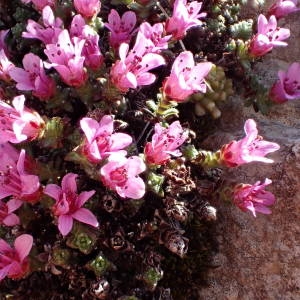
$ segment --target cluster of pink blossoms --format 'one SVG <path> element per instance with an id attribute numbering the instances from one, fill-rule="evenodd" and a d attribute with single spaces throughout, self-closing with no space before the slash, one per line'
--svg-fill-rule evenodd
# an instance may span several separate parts
<path id="1" fill-rule="evenodd" d="M 38 177 L 27 172 L 29 171 L 31 162 L 25 156 L 25 150 L 19 152 L 7 142 L 0 145 L 0 225 L 13 226 L 20 224 L 19 218 L 14 212 L 25 202 L 35 203 L 40 198 L 40 183 Z M 29 271 L 29 261 L 27 257 L 32 247 L 33 239 L 31 235 L 23 234 L 16 238 L 13 248 L 2 239 L 0 239 L 0 281 L 6 277 L 6 276 L 13 279 L 19 279 L 25 276 Z M 7 201 L 4 199 L 8 197 L 12 197 Z"/>
<path id="2" fill-rule="evenodd" d="M 251 162 L 255 161 L 267 163 L 271 163 L 274 161 L 264 156 L 277 150 L 281 147 L 276 143 L 264 141 L 262 137 L 258 135 L 256 124 L 254 120 L 248 119 L 245 123 L 244 129 L 246 134 L 244 138 L 238 141 L 233 141 L 223 146 L 220 151 L 220 160 L 221 164 L 231 167 L 236 167 Z M 272 180 L 266 179 L 264 184 L 260 185 L 260 181 L 253 185 L 247 184 L 240 184 L 235 186 L 233 192 L 233 201 L 235 205 L 244 211 L 250 210 L 255 217 L 257 212 L 265 214 L 270 214 L 271 212 L 267 206 L 274 204 L 275 200 L 275 196 L 270 192 L 263 190 L 266 186 L 272 183 Z"/>
<path id="3" fill-rule="evenodd" d="M 25 38 L 33 38 L 42 41 L 45 45 L 44 51 L 48 58 L 49 62 L 43 62 L 40 60 L 36 63 L 40 70 L 38 75 L 31 67 L 26 69 L 25 65 L 26 61 L 23 61 L 25 71 L 29 71 L 27 83 L 22 81 L 21 72 L 19 68 L 11 75 L 18 83 L 18 88 L 25 90 L 32 90 L 34 95 L 41 99 L 46 98 L 51 98 L 55 92 L 53 80 L 45 75 L 43 66 L 49 69 L 53 67 L 60 75 L 63 81 L 68 85 L 76 87 L 82 86 L 87 81 L 87 72 L 85 67 L 95 70 L 102 66 L 103 58 L 99 46 L 99 36 L 86 22 L 83 17 L 90 17 L 96 15 L 100 10 L 100 2 L 74 1 L 75 9 L 83 15 L 74 15 L 69 31 L 62 28 L 63 23 L 61 19 L 55 17 L 50 6 L 44 6 L 42 9 L 42 15 L 43 25 L 31 20 L 29 20 L 26 28 L 27 32 L 23 32 L 22 36 Z M 48 86 L 48 91 L 45 90 L 44 86 Z M 29 54 L 23 58 L 26 60 L 28 55 L 34 55 Z M 29 86 L 28 81 L 32 84 Z"/>
<path id="4" fill-rule="evenodd" d="M 21 0 L 25 3 L 32 3 L 36 9 L 42 12 L 42 19 L 38 22 L 28 20 L 26 30 L 21 37 L 42 41 L 48 61 L 43 61 L 31 52 L 23 57 L 23 68 L 17 67 L 9 60 L 9 54 L 4 41 L 8 31 L 0 31 L 0 79 L 7 82 L 12 80 L 16 81 L 16 89 L 23 91 L 32 91 L 32 95 L 42 100 L 49 100 L 54 96 L 56 83 L 46 69 L 54 68 L 65 84 L 77 88 L 83 86 L 88 78 L 88 70 L 97 71 L 101 68 L 104 58 L 100 50 L 98 33 L 89 24 L 95 19 L 101 8 L 101 2 L 97 0 L 73 0 L 74 7 L 78 14 L 74 16 L 69 28 L 65 28 L 62 20 L 55 15 L 52 9 L 56 4 L 56 0 Z M 78 192 L 76 180 L 78 175 L 74 173 L 68 173 L 61 179 L 61 186 L 52 183 L 42 187 L 38 176 L 34 174 L 32 163 L 23 148 L 20 152 L 10 145 L 36 139 L 44 129 L 45 123 L 39 114 L 25 106 L 25 97 L 21 95 L 14 98 L 11 105 L 0 99 L 0 224 L 7 226 L 19 225 L 20 220 L 16 212 L 24 202 L 35 204 L 43 193 L 55 200 L 51 210 L 57 222 L 59 231 L 64 237 L 70 233 L 75 221 L 95 227 L 99 226 L 97 217 L 83 205 L 95 194 L 95 190 Z M 165 127 L 160 123 L 155 124 L 152 139 L 146 143 L 143 156 L 129 155 L 126 148 L 132 144 L 133 140 L 131 136 L 125 133 L 115 132 L 113 115 L 104 115 L 100 121 L 87 117 L 81 119 L 80 126 L 85 136 L 80 147 L 81 154 L 97 169 L 99 178 L 105 186 L 114 191 L 122 198 L 139 199 L 145 195 L 146 185 L 141 175 L 148 167 L 160 167 L 166 165 L 171 159 L 182 155 L 180 148 L 188 138 L 188 133 L 177 120 Z M 145 21 L 136 29 L 137 18 L 134 12 L 129 11 L 120 16 L 116 10 L 111 10 L 105 27 L 110 31 L 109 42 L 111 47 L 119 56 L 110 69 L 109 80 L 122 94 L 138 87 L 152 84 L 157 78 L 150 71 L 165 64 L 161 51 L 168 48 L 168 42 L 182 39 L 190 28 L 202 25 L 201 18 L 205 17 L 207 13 L 200 13 L 202 2 L 181 0 L 175 0 L 172 15 L 165 23 L 150 24 Z M 205 79 L 212 67 L 212 63 L 206 62 L 196 64 L 192 52 L 184 50 L 174 61 L 170 74 L 164 81 L 161 91 L 165 100 L 184 102 L 194 93 L 205 93 L 207 89 Z M 276 46 L 287 46 L 286 40 L 291 32 L 287 29 L 277 27 L 277 19 L 300 10 L 297 6 L 297 0 L 286 1 L 278 0 L 269 10 L 269 20 L 263 14 L 258 17 L 258 31 L 251 41 L 248 52 L 254 57 L 260 57 L 271 51 Z M 269 163 L 273 161 L 265 155 L 279 149 L 279 145 L 263 140 L 259 135 L 254 120 L 247 120 L 245 124 L 246 135 L 243 139 L 224 145 L 220 151 L 220 163 L 225 166 L 233 167 L 254 161 Z M 0 238 L 0 282 L 5 276 L 15 279 L 22 278 L 29 270 L 28 256 L 33 244 L 32 236 L 25 234 L 16 237 L 13 248 Z M 275 196 L 264 188 L 272 182 L 267 178 L 264 183 L 242 184 L 235 186 L 233 192 L 233 203 L 243 211 L 250 211 L 255 217 L 257 212 L 271 214 L 269 207 L 275 202 Z M 271 96 L 277 103 L 300 97 L 300 63 L 293 63 L 286 72 L 279 71 L 279 81 L 272 87 Z"/>
<path id="5" fill-rule="evenodd" d="M 80 122 L 81 128 L 85 134 L 85 138 L 82 145 L 82 154 L 91 162 L 96 164 L 102 162 L 107 158 L 107 163 L 101 168 L 100 173 L 101 179 L 105 185 L 114 190 L 123 198 L 127 198 L 138 199 L 143 197 L 146 188 L 144 182 L 138 175 L 143 172 L 146 168 L 145 164 L 141 158 L 137 156 L 133 156 L 126 158 L 127 153 L 124 149 L 132 143 L 132 139 L 128 134 L 122 133 L 114 133 L 114 121 L 113 117 L 109 115 L 104 115 L 98 124 L 96 120 L 89 118 L 83 118 Z"/>
<path id="6" fill-rule="evenodd" d="M 275 46 L 287 46 L 287 42 L 282 42 L 290 36 L 290 30 L 285 28 L 281 28 L 277 26 L 277 20 L 285 17 L 292 13 L 298 12 L 300 11 L 300 7 L 298 7 L 298 0 L 276 0 L 268 11 L 269 21 L 263 14 L 258 16 L 257 34 L 251 40 L 249 48 L 249 54 L 254 57 L 260 57 L 271 51 Z M 299 67 L 299 63 L 295 62 L 289 66 L 288 71 L 278 71 L 278 80 L 272 87 L 269 94 L 271 101 L 278 103 L 283 103 L 289 100 L 292 100 L 300 98 L 300 86 Z"/>

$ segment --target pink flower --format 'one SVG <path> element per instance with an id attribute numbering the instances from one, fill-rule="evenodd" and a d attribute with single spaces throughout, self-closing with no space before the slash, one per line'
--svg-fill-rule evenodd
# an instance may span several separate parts
<path id="1" fill-rule="evenodd" d="M 172 17 L 167 20 L 166 25 L 166 32 L 172 34 L 174 39 L 179 40 L 183 38 L 186 35 L 186 31 L 192 27 L 202 25 L 202 22 L 198 19 L 205 17 L 207 13 L 199 13 L 202 6 L 202 2 L 194 1 L 187 4 L 187 0 L 175 0 L 174 4 Z"/>
<path id="2" fill-rule="evenodd" d="M 157 53 L 164 49 L 168 49 L 168 42 L 171 38 L 172 36 L 170 35 L 164 36 L 164 25 L 161 23 L 155 23 L 152 27 L 148 22 L 144 22 L 140 25 L 139 29 L 139 33 L 140 32 L 148 39 L 152 41 L 154 47 L 148 49 L 148 52 Z"/>
<path id="3" fill-rule="evenodd" d="M 53 44 L 57 42 L 58 36 L 62 31 L 61 26 L 62 28 L 63 21 L 59 18 L 55 18 L 55 17 L 52 10 L 50 6 L 46 6 L 43 10 L 43 20 L 44 26 L 43 26 L 36 22 L 32 20 L 28 20 L 28 22 L 26 27 L 27 33 L 26 31 L 22 32 L 22 37 L 30 39 L 37 39 L 41 41 L 45 44 Z"/>
<path id="4" fill-rule="evenodd" d="M 262 56 L 269 52 L 276 46 L 287 46 L 287 43 L 282 41 L 286 39 L 290 36 L 290 31 L 289 29 L 277 27 L 276 17 L 273 14 L 268 20 L 264 15 L 260 14 L 258 18 L 257 30 L 257 34 L 253 37 L 250 43 L 249 52 L 253 57 L 257 57 Z"/>
<path id="5" fill-rule="evenodd" d="M 108 23 L 104 24 L 106 28 L 107 28 L 111 31 L 109 40 L 110 46 L 117 50 L 120 45 L 121 44 L 125 42 L 125 43 L 129 43 L 134 32 L 133 30 L 136 24 L 136 16 L 134 12 L 130 11 L 125 12 L 122 16 L 122 18 L 121 18 L 116 10 L 112 9 L 108 17 Z"/>
<path id="6" fill-rule="evenodd" d="M 278 73 L 279 80 L 273 85 L 270 91 L 270 96 L 271 100 L 278 103 L 282 103 L 287 101 L 289 100 L 300 99 L 300 63 L 295 62 L 291 64 L 286 72 L 281 70 Z"/>
<path id="7" fill-rule="evenodd" d="M 37 10 L 41 11 L 47 6 L 52 6 L 52 8 L 55 4 L 56 0 L 21 0 L 23 3 L 28 4 L 31 2 L 33 3 Z"/>
<path id="8" fill-rule="evenodd" d="M 267 154 L 278 150 L 280 147 L 277 143 L 267 142 L 269 141 L 264 141 L 262 137 L 258 135 L 255 121 L 249 118 L 245 123 L 244 129 L 246 134 L 244 138 L 238 141 L 233 141 L 230 143 L 223 146 L 220 151 L 220 162 L 225 165 L 229 167 L 233 167 L 237 166 L 254 161 L 258 161 L 267 163 L 271 163 L 274 161 L 265 157 Z"/>
<path id="9" fill-rule="evenodd" d="M 6 226 L 14 226 L 20 224 L 20 221 L 18 216 L 14 213 L 13 212 L 19 208 L 23 203 L 21 200 L 11 199 L 6 203 L 1 200 L 0 201 L 0 224 L 2 224 Z"/>
<path id="10" fill-rule="evenodd" d="M 11 77 L 10 78 L 9 72 L 13 67 L 14 69 L 14 65 L 7 57 L 4 50 L 2 48 L 0 51 L 0 79 L 6 81 L 6 82 L 10 81 Z"/>
<path id="11" fill-rule="evenodd" d="M 136 156 L 132 156 L 128 158 L 119 154 L 115 155 L 111 155 L 108 160 L 108 163 L 103 166 L 100 171 L 102 181 L 105 185 L 111 189 L 116 191 L 120 197 L 124 198 L 139 199 L 143 197 L 145 193 L 145 184 L 142 179 L 138 175 L 145 171 L 146 167 L 143 161 L 140 157 Z"/>
<path id="12" fill-rule="evenodd" d="M 166 78 L 163 84 L 163 90 L 164 94 L 172 100 L 179 102 L 185 101 L 189 96 L 196 92 L 206 93 L 206 84 L 204 78 L 210 71 L 212 67 L 212 63 L 209 62 L 199 63 L 195 65 L 193 54 L 189 51 L 185 51 L 180 54 L 175 60 L 172 67 L 170 76 Z"/>
<path id="13" fill-rule="evenodd" d="M 266 186 L 273 182 L 267 178 L 263 184 L 260 184 L 260 180 L 253 185 L 247 184 L 240 184 L 234 187 L 233 194 L 233 200 L 235 205 L 245 212 L 248 210 L 252 213 L 255 218 L 257 212 L 264 214 L 271 214 L 271 210 L 267 207 L 274 204 L 275 200 L 275 196 L 270 192 L 264 190 Z"/>
<path id="14" fill-rule="evenodd" d="M 155 126 L 155 132 L 152 138 L 152 142 L 148 142 L 145 147 L 145 155 L 147 163 L 158 165 L 164 164 L 170 159 L 172 155 L 177 157 L 181 155 L 181 153 L 178 149 L 185 141 L 188 137 L 188 133 L 182 129 L 179 121 L 175 121 L 167 128 L 162 127 L 158 122 Z"/>
<path id="15" fill-rule="evenodd" d="M 0 133 L 1 131 L 0 140 L 0 144 L 8 142 L 14 143 L 18 143 L 22 142 L 26 140 L 32 140 L 38 137 L 40 133 L 44 127 L 44 122 L 38 113 L 24 106 L 25 98 L 23 95 L 14 98 L 12 102 L 13 108 L 5 102 L 0 99 Z"/>
<path id="16" fill-rule="evenodd" d="M 63 23 L 61 19 L 59 18 L 55 18 L 55 17 L 51 8 L 52 7 L 46 6 L 47 7 L 43 8 L 42 15 L 43 22 L 44 26 L 43 26 L 32 20 L 28 20 L 28 22 L 26 28 L 27 32 L 22 32 L 22 37 L 27 38 L 32 38 L 41 40 L 44 44 L 56 43 L 58 39 L 58 35 L 60 34 L 62 30 L 61 28 Z"/>
<path id="17" fill-rule="evenodd" d="M 98 69 L 103 63 L 103 57 L 100 51 L 99 45 L 99 35 L 93 30 L 91 26 L 86 25 L 85 21 L 81 15 L 75 15 L 72 21 L 70 31 L 71 37 L 77 37 L 85 41 L 83 49 L 82 54 L 85 58 L 84 65 L 94 70 Z"/>
<path id="18" fill-rule="evenodd" d="M 1 157 L 0 166 L 0 199 L 3 199 L 7 197 L 12 196 L 16 200 L 20 200 L 31 203 L 35 203 L 39 200 L 40 192 L 40 184 L 38 176 L 30 174 L 28 174 L 25 168 L 28 169 L 28 160 L 25 156 L 25 151 L 26 150 L 22 149 L 16 162 L 14 155 L 15 150 L 14 148 L 11 154 L 10 150 L 13 147 L 5 145 L 0 145 L 0 159 Z"/>
<path id="19" fill-rule="evenodd" d="M 125 155 L 128 153 L 123 149 L 132 143 L 132 138 L 128 134 L 122 133 L 113 133 L 114 128 L 113 123 L 113 117 L 109 115 L 105 115 L 98 124 L 96 120 L 89 118 L 83 118 L 80 122 L 81 129 L 84 131 L 86 138 L 83 145 L 83 153 L 90 161 L 95 163 L 99 162 L 113 153 L 117 153 Z"/>
<path id="20" fill-rule="evenodd" d="M 148 71 L 157 67 L 161 65 L 166 64 L 164 58 L 158 54 L 154 53 L 147 53 L 148 45 L 152 45 L 154 44 L 141 33 L 139 32 L 137 36 L 136 42 L 132 50 L 128 53 L 129 49 L 129 45 L 124 43 L 120 45 L 119 52 L 120 59 L 112 67 L 110 73 L 110 78 L 113 84 L 122 92 L 127 92 L 129 88 L 136 88 L 139 86 L 148 85 L 152 84 L 155 80 L 156 76 Z"/>
<path id="21" fill-rule="evenodd" d="M 7 242 L 0 238 L 0 281 L 6 277 L 13 279 L 19 279 L 25 276 L 29 271 L 29 261 L 27 257 L 29 254 L 33 243 L 33 239 L 31 235 L 23 234 L 15 239 L 14 244 L 14 248 L 11 247 Z"/>
<path id="22" fill-rule="evenodd" d="M 90 18 L 96 15 L 100 12 L 101 5 L 100 0 L 74 0 L 74 4 L 76 11 L 82 15 L 87 18 Z"/>
<path id="23" fill-rule="evenodd" d="M 32 90 L 33 95 L 37 97 L 42 100 L 49 99 L 54 95 L 55 91 L 55 83 L 53 79 L 47 76 L 43 67 L 43 63 L 41 59 L 37 56 L 31 53 L 25 55 L 22 62 L 23 62 L 24 69 L 16 67 L 14 67 L 9 71 L 10 77 L 17 82 L 16 89 L 28 91 Z"/>
<path id="24" fill-rule="evenodd" d="M 297 4 L 298 0 L 276 0 L 276 2 L 270 7 L 268 11 L 268 16 L 273 15 L 278 19 L 282 18 L 286 16 L 291 13 L 296 12 L 300 10 L 300 8 L 297 8 Z"/>
<path id="25" fill-rule="evenodd" d="M 84 46 L 85 41 L 76 37 L 74 37 L 71 42 L 68 30 L 64 30 L 58 35 L 58 44 L 50 44 L 46 45 L 46 49 L 44 51 L 48 58 L 51 64 L 46 64 L 47 68 L 54 67 L 60 75 L 65 83 L 71 86 L 78 87 L 83 85 L 87 79 L 87 75 L 86 71 L 83 66 L 85 58 L 82 54 L 82 50 Z"/>
<path id="26" fill-rule="evenodd" d="M 62 235 L 67 235 L 71 230 L 73 226 L 73 219 L 86 224 L 96 227 L 98 226 L 98 222 L 95 216 L 91 211 L 87 209 L 82 207 L 87 201 L 87 200 L 93 196 L 95 192 L 94 190 L 81 192 L 78 196 L 77 192 L 77 188 L 76 179 L 78 175 L 73 173 L 69 173 L 64 176 L 62 180 L 61 187 L 57 185 L 53 184 L 49 184 L 44 188 L 44 193 L 57 201 L 52 208 L 53 214 L 58 217 L 58 228 Z"/>

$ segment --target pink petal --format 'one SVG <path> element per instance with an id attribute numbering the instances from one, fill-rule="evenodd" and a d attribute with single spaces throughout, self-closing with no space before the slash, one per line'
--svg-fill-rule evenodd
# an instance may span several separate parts
<path id="1" fill-rule="evenodd" d="M 23 115 L 24 110 L 25 96 L 23 95 L 18 96 L 14 97 L 13 101 L 12 102 L 13 105 L 17 112 L 21 115 Z"/>
<path id="2" fill-rule="evenodd" d="M 62 235 L 65 236 L 71 231 L 73 224 L 73 218 L 71 216 L 67 215 L 62 215 L 58 217 L 58 228 Z"/>
<path id="3" fill-rule="evenodd" d="M 113 133 L 114 125 L 113 126 L 114 118 L 110 115 L 107 115 L 103 116 L 99 124 L 99 129 L 98 127 L 97 135 L 102 134 L 104 133 L 108 135 Z"/>
<path id="4" fill-rule="evenodd" d="M 143 180 L 139 177 L 132 177 L 134 178 L 129 178 L 126 184 L 126 188 L 122 190 L 124 191 L 125 197 L 132 199 L 139 199 L 143 197 L 145 193 L 145 184 Z"/>
<path id="5" fill-rule="evenodd" d="M 255 207 L 254 207 L 252 202 L 248 201 L 250 202 L 244 203 L 244 207 L 250 211 L 253 215 L 255 218 L 256 216 L 256 211 Z"/>
<path id="6" fill-rule="evenodd" d="M 56 200 L 57 201 L 59 200 L 62 193 L 62 188 L 55 184 L 48 184 L 45 188 L 43 192 L 50 197 Z"/>
<path id="7" fill-rule="evenodd" d="M 257 203 L 261 203 L 263 205 L 269 206 L 274 204 L 276 200 L 274 195 L 271 192 L 265 191 L 262 192 L 257 194 L 257 198 L 256 196 L 253 201 L 255 201 Z"/>
<path id="8" fill-rule="evenodd" d="M 20 224 L 20 220 L 18 216 L 16 214 L 12 213 L 6 217 L 3 221 L 3 224 L 7 226 L 14 226 Z"/>
<path id="9" fill-rule="evenodd" d="M 24 168 L 25 158 L 25 151 L 23 148 L 20 153 L 19 158 L 17 164 L 17 169 L 19 174 L 22 175 L 20 174 L 25 174 Z"/>
<path id="10" fill-rule="evenodd" d="M 3 199 L 7 197 L 12 195 L 12 192 L 10 191 L 6 191 L 8 190 L 4 187 L 1 188 L 0 186 L 0 199 Z"/>
<path id="11" fill-rule="evenodd" d="M 77 174 L 72 173 L 68 173 L 63 177 L 61 185 L 62 187 L 63 192 L 67 192 L 71 191 L 71 192 L 75 193 L 77 192 L 77 188 L 76 179 L 78 176 Z"/>
<path id="12" fill-rule="evenodd" d="M 136 23 L 136 14 L 134 12 L 130 11 L 126 11 L 122 16 L 122 21 L 124 24 L 125 29 L 126 27 L 126 31 L 131 32 L 134 27 Z"/>
<path id="13" fill-rule="evenodd" d="M 141 85 L 139 86 L 145 85 L 149 85 L 153 83 L 156 79 L 156 76 L 154 74 L 147 72 L 145 73 L 144 73 L 137 75 L 136 80 L 137 78 L 137 85 Z"/>
<path id="14" fill-rule="evenodd" d="M 165 64 L 165 60 L 161 55 L 153 53 L 149 53 L 143 56 L 145 57 L 142 58 L 142 62 L 140 63 L 141 67 L 138 71 L 139 72 L 135 72 L 136 74 L 138 73 L 142 73 L 157 67 L 162 65 Z"/>
<path id="15" fill-rule="evenodd" d="M 258 205 L 260 204 L 254 206 L 256 207 L 254 208 L 256 212 L 259 212 L 263 214 L 271 214 L 272 212 L 269 208 L 263 205 Z"/>
<path id="16" fill-rule="evenodd" d="M 193 68 L 195 65 L 193 54 L 189 51 L 185 51 L 181 53 L 180 53 L 176 59 L 175 60 L 172 67 L 171 72 L 172 73 L 178 74 L 178 73 L 183 71 L 186 68 Z"/>
<path id="17" fill-rule="evenodd" d="M 258 132 L 255 121 L 253 119 L 249 119 L 247 120 L 246 121 L 244 126 L 244 130 L 247 136 L 250 135 L 252 135 L 257 136 Z"/>
<path id="18" fill-rule="evenodd" d="M 0 269 L 0 281 L 6 277 L 9 272 L 10 268 L 11 268 L 11 264 L 8 265 L 4 267 L 5 268 Z"/>
<path id="19" fill-rule="evenodd" d="M 269 30 L 273 29 L 271 30 L 275 30 L 277 27 L 277 21 L 275 16 L 273 15 L 271 16 L 270 17 L 268 23 L 267 29 Z"/>
<path id="20" fill-rule="evenodd" d="M 45 6 L 42 12 L 43 21 L 45 26 L 50 27 L 55 25 L 55 17 L 52 10 L 50 6 Z"/>
<path id="21" fill-rule="evenodd" d="M 100 152 L 96 141 L 94 141 L 89 145 L 87 145 L 87 150 L 88 152 L 87 154 L 88 158 L 90 156 L 97 161 L 99 161 L 103 158 Z"/>
<path id="22" fill-rule="evenodd" d="M 35 175 L 21 175 L 20 177 L 22 185 L 22 193 L 25 195 L 29 195 L 34 193 L 38 190 L 40 186 L 39 177 Z"/>
<path id="23" fill-rule="evenodd" d="M 196 73 L 197 77 L 198 78 L 202 78 L 202 79 L 206 76 L 207 76 L 210 71 L 212 67 L 212 63 L 208 62 L 204 62 L 202 63 L 198 63 L 194 68 L 193 67 L 192 74 Z"/>
<path id="24" fill-rule="evenodd" d="M 90 199 L 95 193 L 95 190 L 91 190 L 93 191 L 85 191 L 80 193 L 78 197 L 78 207 L 80 207 L 84 205 L 86 201 Z"/>
<path id="25" fill-rule="evenodd" d="M 23 64 L 24 69 L 30 73 L 40 74 L 40 68 L 42 67 L 42 63 L 40 58 L 38 56 L 31 53 L 29 53 L 25 55 L 22 62 Z"/>
<path id="26" fill-rule="evenodd" d="M 131 72 L 127 72 L 125 76 L 122 78 L 120 82 L 121 82 L 122 87 L 129 88 L 136 88 L 137 86 L 137 79 L 135 75 Z"/>
<path id="27" fill-rule="evenodd" d="M 13 133 L 14 131 L 16 141 L 19 142 L 25 141 L 28 137 L 28 136 L 22 133 L 26 125 L 26 121 L 24 121 L 21 119 L 14 121 L 13 126 Z"/>
<path id="28" fill-rule="evenodd" d="M 33 84 L 30 79 L 29 74 L 24 70 L 20 68 L 14 67 L 9 70 L 9 74 L 13 80 L 17 82 L 17 86 L 16 87 L 20 90 L 31 90 L 34 88 Z"/>
<path id="29" fill-rule="evenodd" d="M 96 217 L 95 216 L 91 211 L 85 208 L 81 208 L 76 211 L 76 212 L 72 214 L 72 217 L 78 221 L 83 223 L 88 224 L 94 227 L 97 227 L 99 224 Z"/>
<path id="30" fill-rule="evenodd" d="M 263 34 L 265 33 L 265 29 L 268 24 L 268 21 L 266 17 L 262 14 L 260 14 L 258 18 L 257 25 L 257 29 L 258 33 L 263 33 Z"/>
<path id="31" fill-rule="evenodd" d="M 126 169 L 127 169 L 127 174 L 129 178 L 132 177 L 133 177 L 145 171 L 146 170 L 146 166 L 142 159 L 140 157 L 136 156 L 132 156 L 128 158 Z"/>
<path id="32" fill-rule="evenodd" d="M 114 133 L 116 134 L 112 134 L 110 140 L 111 144 L 110 147 L 110 151 L 112 151 L 122 149 L 126 147 L 132 143 L 132 138 L 128 134 L 120 133 Z"/>
<path id="33" fill-rule="evenodd" d="M 19 256 L 21 262 L 22 261 L 28 256 L 28 255 L 32 247 L 33 242 L 33 238 L 31 235 L 27 234 L 23 234 L 16 238 L 16 239 L 14 243 L 14 246 Z"/>
<path id="34" fill-rule="evenodd" d="M 95 120 L 91 118 L 83 118 L 80 122 L 80 124 L 81 128 L 86 136 L 87 139 L 89 143 L 93 143 L 92 142 L 96 135 L 96 133 L 99 127 L 99 123 Z"/>
<path id="35" fill-rule="evenodd" d="M 110 13 L 108 17 L 108 23 L 110 24 L 105 24 L 107 28 L 108 28 L 112 31 L 113 31 L 119 28 L 121 20 L 121 19 L 118 13 L 115 9 L 111 9 Z"/>
<path id="36" fill-rule="evenodd" d="M 8 212 L 9 214 L 14 211 L 18 209 L 23 203 L 23 201 L 15 199 L 12 199 L 8 201 L 7 204 Z"/>
<path id="37" fill-rule="evenodd" d="M 125 59 L 129 49 L 129 45 L 126 43 L 122 43 L 119 48 L 119 56 L 121 60 L 121 61 L 125 61 Z"/>
<path id="38" fill-rule="evenodd" d="M 286 77 L 289 79 L 295 79 L 295 80 L 300 82 L 300 63 L 297 63 L 295 62 L 290 65 L 286 74 Z M 278 72 L 283 72 L 285 75 L 285 72 L 281 71 Z"/>

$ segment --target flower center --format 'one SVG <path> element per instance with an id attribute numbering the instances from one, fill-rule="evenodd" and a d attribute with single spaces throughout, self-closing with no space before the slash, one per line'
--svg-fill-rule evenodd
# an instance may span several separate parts
<path id="1" fill-rule="evenodd" d="M 100 152 L 104 152 L 108 150 L 109 150 L 109 144 L 110 146 L 109 139 L 107 136 L 101 135 L 96 138 L 96 142 L 98 147 L 100 151 Z"/>
<path id="2" fill-rule="evenodd" d="M 119 186 L 123 186 L 126 182 L 128 178 L 127 174 L 127 170 L 123 167 L 120 167 L 110 172 L 110 178 L 115 184 Z"/>

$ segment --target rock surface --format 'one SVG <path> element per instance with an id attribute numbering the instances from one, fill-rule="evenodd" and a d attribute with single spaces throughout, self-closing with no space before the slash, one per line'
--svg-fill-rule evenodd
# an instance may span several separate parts
<path id="1" fill-rule="evenodd" d="M 254 183 L 258 180 L 263 180 L 267 177 L 273 180 L 270 190 L 276 195 L 277 201 L 272 210 L 272 215 L 258 215 L 256 219 L 251 214 L 244 213 L 233 206 L 219 203 L 217 229 L 220 251 L 213 263 L 219 267 L 211 270 L 209 276 L 209 287 L 199 292 L 199 299 L 238 300 L 267 299 L 286 300 L 300 300 L 300 100 L 273 107 L 269 115 L 265 116 L 254 112 L 252 108 L 243 108 L 242 99 L 234 98 L 223 110 L 221 121 L 221 131 L 209 139 L 217 140 L 220 145 L 228 142 L 233 138 L 238 139 L 244 135 L 242 128 L 245 120 L 251 117 L 257 121 L 260 134 L 268 141 L 275 141 L 281 145 L 281 149 L 277 152 L 270 156 L 276 161 L 272 164 L 252 163 L 229 171 L 227 178 L 246 183 Z M 274 51 L 261 63 L 257 64 L 257 71 L 265 81 L 266 85 L 270 86 L 276 77 L 277 71 L 284 68 L 293 61 L 300 61 L 300 13 L 288 17 L 283 23 L 291 29 L 292 35 L 287 48 Z M 204 145 L 214 144 L 207 140 Z"/>

